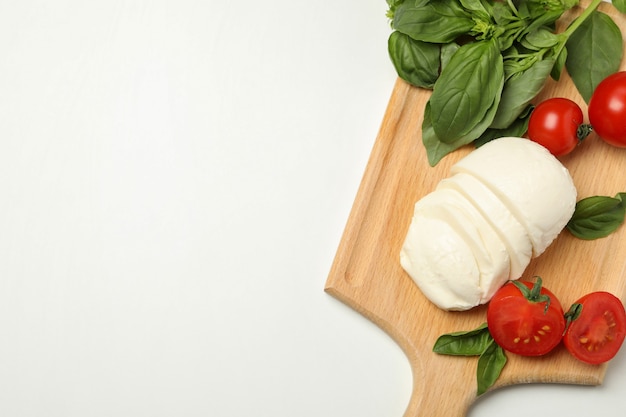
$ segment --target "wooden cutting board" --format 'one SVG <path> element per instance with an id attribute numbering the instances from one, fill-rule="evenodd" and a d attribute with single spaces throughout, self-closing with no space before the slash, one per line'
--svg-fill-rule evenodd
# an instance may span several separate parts
<path id="1" fill-rule="evenodd" d="M 486 320 L 486 309 L 483 305 L 468 312 L 446 312 L 437 308 L 426 299 L 399 264 L 399 252 L 412 216 L 414 203 L 432 190 L 441 179 L 447 177 L 450 166 L 470 151 L 470 146 L 445 157 L 435 168 L 429 166 L 421 140 L 420 131 L 424 106 L 431 93 L 410 86 L 398 79 L 393 91 L 326 284 L 325 291 L 368 318 L 385 331 L 397 342 L 409 359 L 413 375 L 413 391 L 405 416 L 453 417 L 464 416 L 476 397 L 476 358 L 442 356 L 432 353 L 433 344 L 440 334 L 473 329 Z M 541 276 L 545 286 L 557 294 L 566 310 L 579 296 L 594 290 L 606 290 L 626 300 L 626 224 L 609 237 L 594 241 L 580 241 L 564 231 L 547 251 L 529 265 L 522 279 Z M 571 172 L 580 198 L 593 195 L 613 195 L 626 190 L 626 150 L 608 146 L 592 133 L 577 150 L 560 160 Z M 546 357 L 528 358 L 508 354 L 509 360 L 493 389 L 508 385 L 528 383 L 557 383 L 595 385 L 602 383 L 607 365 L 596 366 L 586 365 L 574 359 L 560 346 Z M 538 101 L 553 96 L 569 97 L 580 104 L 586 116 L 587 106 L 565 73 L 559 82 L 548 81 Z M 610 14 L 621 28 L 626 28 L 626 19 L 608 3 L 600 5 L 600 10 Z M 577 7 L 563 16 L 562 25 L 568 24 L 582 10 Z"/>

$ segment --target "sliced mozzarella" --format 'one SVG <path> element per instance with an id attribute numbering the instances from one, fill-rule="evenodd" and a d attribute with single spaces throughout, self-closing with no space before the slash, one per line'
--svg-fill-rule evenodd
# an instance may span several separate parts
<path id="1" fill-rule="evenodd" d="M 479 287 L 479 271 L 472 251 L 464 240 L 448 222 L 441 219 L 428 217 L 422 214 L 414 217 L 409 227 L 406 239 L 400 254 L 400 263 L 422 292 L 427 298 L 441 309 L 450 310 L 466 310 L 479 303 L 481 296 L 481 291 Z"/>
<path id="2" fill-rule="evenodd" d="M 514 280 L 520 277 L 530 262 L 532 254 L 532 244 L 526 230 L 500 199 L 481 182 L 471 175 L 463 173 L 459 173 L 438 183 L 437 189 L 452 189 L 464 195 L 476 208 L 489 223 L 506 247 L 510 260 L 510 270 L 509 279 Z"/>
<path id="3" fill-rule="evenodd" d="M 455 304 L 442 307 L 448 309 L 467 309 L 488 301 L 498 289 L 509 279 L 510 269 L 510 261 L 508 251 L 498 235 L 475 207 L 460 193 L 451 189 L 440 189 L 428 195 L 415 204 L 414 219 L 427 218 L 441 221 L 447 224 L 450 228 L 446 233 L 454 232 L 454 237 L 459 236 L 463 242 L 457 241 L 457 245 L 469 248 L 476 264 L 478 269 L 477 282 L 472 270 L 470 279 L 466 265 L 459 263 L 451 265 L 442 265 L 443 259 L 437 257 L 430 267 L 435 271 L 444 271 L 451 276 L 445 279 L 446 285 L 456 287 L 462 282 L 478 287 L 478 293 L 471 292 L 465 300 L 465 305 L 461 306 L 455 300 Z M 410 274 L 418 283 L 426 275 L 432 273 L 416 270 Z M 422 232 L 421 236 L 415 236 L 428 244 L 437 237 Z M 423 251 L 412 255 L 423 256 L 430 251 Z"/>
<path id="4" fill-rule="evenodd" d="M 551 244 L 568 222 L 574 210 L 577 193 L 572 179 L 566 168 L 545 148 L 527 139 L 510 137 L 496 139 L 482 146 L 469 154 L 454 165 L 450 171 L 453 175 L 462 172 L 474 175 L 496 194 L 527 230 L 533 246 L 533 256 L 539 256 Z"/>

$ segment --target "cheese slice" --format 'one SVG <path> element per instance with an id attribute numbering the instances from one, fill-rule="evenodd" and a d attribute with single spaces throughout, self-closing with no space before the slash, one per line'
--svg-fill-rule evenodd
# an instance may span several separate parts
<path id="1" fill-rule="evenodd" d="M 409 227 L 405 241 L 400 254 L 400 263 L 425 296 L 439 308 L 447 310 L 466 310 L 479 303 L 480 299 L 479 277 L 480 272 L 472 251 L 463 239 L 445 219 L 433 218 L 421 214 L 414 217 Z"/>
<path id="2" fill-rule="evenodd" d="M 452 189 L 462 194 L 479 211 L 502 241 L 506 247 L 510 260 L 510 273 L 508 279 L 513 280 L 520 278 L 530 262 L 532 255 L 532 243 L 525 228 L 498 197 L 482 183 L 474 177 L 465 173 L 459 173 L 449 178 L 444 179 L 438 184 L 437 189 Z"/>
<path id="3" fill-rule="evenodd" d="M 417 224 L 407 237 L 401 256 L 405 258 L 403 266 L 421 288 L 432 285 L 434 280 L 439 282 L 436 291 L 441 292 L 443 287 L 450 287 L 447 291 L 456 294 L 456 298 L 449 296 L 449 303 L 439 302 L 439 306 L 446 309 L 463 310 L 471 308 L 488 301 L 498 289 L 510 278 L 510 260 L 508 251 L 498 235 L 478 210 L 460 193 L 451 189 L 442 189 L 434 191 L 417 202 L 415 206 L 413 223 Z M 466 253 L 468 248 L 472 256 L 478 271 L 470 267 L 468 262 L 450 257 L 456 249 L 460 255 Z M 437 224 L 439 229 L 435 234 L 433 223 Z M 410 263 L 413 267 L 419 264 L 419 268 L 404 267 Z M 455 241 L 456 248 L 448 246 Z M 462 294 L 457 290 L 464 288 Z M 440 255 L 432 252 L 440 251 Z M 441 293 L 438 298 L 444 297 Z"/>
<path id="4" fill-rule="evenodd" d="M 567 169 L 543 146 L 524 138 L 507 137 L 494 140 L 471 152 L 451 167 L 450 174 L 466 173 L 474 176 L 489 188 L 506 206 L 526 229 L 533 246 L 533 256 L 536 257 L 543 253 L 565 226 L 574 212 L 577 194 L 573 181 Z"/>

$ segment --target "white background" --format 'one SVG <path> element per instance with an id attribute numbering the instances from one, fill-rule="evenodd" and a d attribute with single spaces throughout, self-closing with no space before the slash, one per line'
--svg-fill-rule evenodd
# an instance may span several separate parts
<path id="1" fill-rule="evenodd" d="M 408 362 L 392 340 L 372 324 L 322 290 L 396 78 L 385 49 L 389 30 L 384 0 L 305 1 L 284 0 L 160 1 L 0 0 L 0 415 L 9 417 L 176 416 L 361 416 L 402 416 L 409 399 L 412 379 Z M 603 387 L 529 385 L 500 390 L 479 400 L 468 416 L 527 416 L 529 412 L 577 417 L 623 409 L 626 383 L 626 355 L 623 351 L 611 364 Z M 450 375 L 450 383 L 465 384 Z"/>

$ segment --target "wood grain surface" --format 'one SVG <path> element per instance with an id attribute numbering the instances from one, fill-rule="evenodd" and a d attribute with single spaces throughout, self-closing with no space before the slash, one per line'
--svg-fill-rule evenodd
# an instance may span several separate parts
<path id="1" fill-rule="evenodd" d="M 414 203 L 432 190 L 441 179 L 447 177 L 450 166 L 470 151 L 472 147 L 465 147 L 446 157 L 435 167 L 430 167 L 421 141 L 420 130 L 424 106 L 430 95 L 428 91 L 412 87 L 399 79 L 394 87 L 378 136 L 376 140 L 325 286 L 325 291 L 360 313 L 388 333 L 399 345 L 409 360 L 413 376 L 413 392 L 404 416 L 463 417 L 476 398 L 476 358 L 442 356 L 432 353 L 432 347 L 439 334 L 471 329 L 486 321 L 486 309 L 483 305 L 468 312 L 446 312 L 437 308 L 426 299 L 399 264 L 399 253 L 411 219 Z M 613 292 L 624 301 L 626 296 L 626 226 L 609 237 L 594 241 L 581 241 L 564 231 L 543 255 L 531 262 L 522 279 L 541 276 L 545 286 L 558 295 L 565 309 L 580 296 L 595 289 Z M 626 149 L 618 149 L 605 144 L 593 132 L 573 153 L 560 159 L 572 175 L 580 198 L 593 195 L 613 195 L 626 190 Z M 506 385 L 530 383 L 555 383 L 596 385 L 602 382 L 608 365 L 594 366 L 584 364 L 574 359 L 560 346 L 553 352 L 541 358 L 527 358 L 508 354 L 509 360 L 493 390 Z M 580 104 L 586 116 L 587 106 L 565 73 L 559 82 L 549 80 L 537 101 L 554 96 L 568 97 Z M 612 16 L 620 28 L 626 28 L 626 18 L 605 2 L 599 9 Z M 576 7 L 562 17 L 561 29 L 582 11 Z M 582 0 L 581 5 L 585 7 L 589 0 Z"/>

